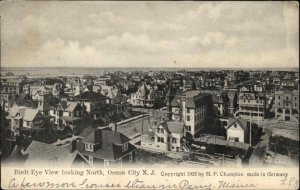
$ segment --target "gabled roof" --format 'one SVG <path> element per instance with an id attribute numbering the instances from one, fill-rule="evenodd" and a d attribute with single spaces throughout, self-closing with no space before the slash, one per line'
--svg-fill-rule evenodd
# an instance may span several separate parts
<path id="1" fill-rule="evenodd" d="M 77 102 L 67 102 L 67 104 L 65 106 L 65 111 L 72 112 L 73 112 L 76 107 L 77 105 L 78 107 L 78 103 L 80 107 L 80 104 Z"/>
<path id="2" fill-rule="evenodd" d="M 162 121 L 164 122 L 159 122 L 155 125 L 158 127 L 158 126 L 162 126 L 165 130 L 171 133 L 183 133 L 184 127 L 184 123 L 173 122 L 167 121 Z"/>
<path id="3" fill-rule="evenodd" d="M 19 102 L 24 101 L 26 101 L 24 100 L 31 97 L 26 93 L 22 93 L 20 94 L 19 95 L 17 99 Z"/>
<path id="4" fill-rule="evenodd" d="M 168 128 L 171 133 L 183 133 L 184 128 L 184 124 L 183 123 L 171 122 L 167 122 Z"/>
<path id="5" fill-rule="evenodd" d="M 238 123 L 245 131 L 247 128 L 247 121 L 243 119 L 239 118 L 229 118 L 227 126 L 227 130 L 228 129 L 236 123 Z"/>
<path id="6" fill-rule="evenodd" d="M 40 111 L 36 109 L 26 108 L 25 111 L 23 119 L 26 121 L 33 121 L 35 117 L 36 117 L 39 112 Z"/>

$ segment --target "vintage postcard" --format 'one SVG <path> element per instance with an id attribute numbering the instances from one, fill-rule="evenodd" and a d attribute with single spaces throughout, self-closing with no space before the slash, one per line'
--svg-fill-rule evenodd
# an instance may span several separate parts
<path id="1" fill-rule="evenodd" d="M 0 5 L 1 59 L 1 89 L 0 93 L 1 127 L 1 188 L 6 189 L 155 189 L 176 190 L 209 189 L 299 189 L 299 3 L 294 1 L 234 2 L 223 1 L 213 2 L 173 1 L 1 1 Z"/>

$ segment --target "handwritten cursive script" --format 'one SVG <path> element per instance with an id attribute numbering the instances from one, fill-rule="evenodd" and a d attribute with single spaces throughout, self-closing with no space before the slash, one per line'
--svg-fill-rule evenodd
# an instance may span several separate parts
<path id="1" fill-rule="evenodd" d="M 77 188 L 86 189 L 97 189 L 101 188 L 110 189 L 125 189 L 123 188 L 130 189 L 185 189 L 189 190 L 198 189 L 208 190 L 215 189 L 254 189 L 257 185 L 252 183 L 246 184 L 237 184 L 230 182 L 220 181 L 215 185 L 211 183 L 203 184 L 193 184 L 188 180 L 182 180 L 175 183 L 167 181 L 165 184 L 149 184 L 145 183 L 145 181 L 137 179 L 127 181 L 123 184 L 117 183 L 111 183 L 107 182 L 101 183 L 92 183 L 86 178 L 80 181 L 57 182 L 47 181 L 36 182 L 32 182 L 24 177 L 20 179 L 12 178 L 9 182 L 8 189 L 38 189 L 42 188 L 47 189 L 79 189 Z"/>

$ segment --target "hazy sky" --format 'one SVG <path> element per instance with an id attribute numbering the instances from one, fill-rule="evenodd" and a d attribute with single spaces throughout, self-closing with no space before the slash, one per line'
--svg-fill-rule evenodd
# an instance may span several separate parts
<path id="1" fill-rule="evenodd" d="M 80 2 L 76 1 L 70 2 L 42 2 L 0 2 L 1 24 L 1 66 L 29 66 L 107 67 L 193 67 L 234 68 L 287 67 L 299 67 L 299 6 L 294 2 L 144 2 Z"/>

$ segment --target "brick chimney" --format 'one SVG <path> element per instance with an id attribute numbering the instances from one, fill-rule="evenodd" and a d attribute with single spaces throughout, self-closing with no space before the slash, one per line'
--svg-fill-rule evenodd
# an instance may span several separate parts
<path id="1" fill-rule="evenodd" d="M 70 153 L 74 152 L 77 148 L 77 140 L 76 139 L 72 139 L 70 146 Z"/>

